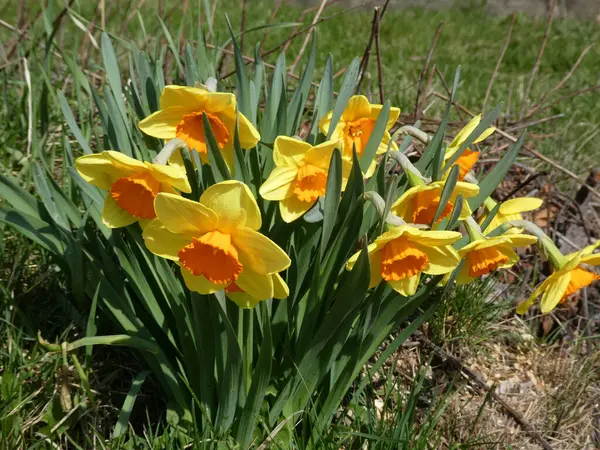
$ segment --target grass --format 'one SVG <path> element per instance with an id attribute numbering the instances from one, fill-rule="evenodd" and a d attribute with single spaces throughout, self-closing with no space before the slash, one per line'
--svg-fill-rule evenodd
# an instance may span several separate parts
<path id="1" fill-rule="evenodd" d="M 2 290 L 1 295 L 0 356 L 2 399 L 0 410 L 3 445 L 16 449 L 34 443 L 44 446 L 48 423 L 58 423 L 51 413 L 60 403 L 60 390 L 55 383 L 63 362 L 59 355 L 49 355 L 36 344 L 35 333 L 41 327 L 45 336 L 58 336 L 81 331 L 87 312 L 72 309 L 62 276 L 45 254 L 18 235 L 4 233 L 2 243 Z M 45 41 L 52 32 L 52 23 L 64 6 L 61 1 L 51 1 L 9 59 L 9 43 L 14 42 L 15 32 L 0 27 L 0 123 L 1 171 L 19 171 L 28 165 L 26 154 L 29 117 L 33 119 L 32 153 L 49 158 L 62 143 L 57 132 L 63 127 L 62 113 L 44 86 L 69 90 L 72 83 L 65 66 L 74 60 L 86 67 L 86 77 L 96 74 L 103 78 L 97 64 L 102 56 L 73 20 L 91 20 L 94 13 L 87 2 L 76 2 L 73 10 L 82 14 L 65 17 L 55 36 L 58 43 L 45 63 Z M 405 112 L 413 109 L 416 87 L 436 26 L 443 19 L 445 23 L 433 60 L 448 80 L 458 65 L 462 65 L 462 83 L 457 99 L 472 110 L 479 110 L 506 33 L 510 19 L 485 16 L 479 10 L 434 12 L 415 9 L 388 11 L 381 27 L 382 54 L 385 91 Z M 350 427 L 340 418 L 329 448 L 358 448 L 368 441 L 377 443 L 372 448 L 395 448 L 410 441 L 415 449 L 437 439 L 434 428 L 411 434 L 411 429 L 443 411 L 444 402 L 437 398 L 434 407 L 420 409 L 425 419 L 402 414 L 400 405 L 416 405 L 424 388 L 420 377 L 404 397 L 394 387 L 394 375 L 388 372 L 385 388 L 363 403 L 363 412 Z M 583 176 L 600 154 L 593 137 L 600 127 L 600 104 L 595 93 L 563 101 L 543 115 L 566 114 L 561 120 L 530 129 L 535 134 L 553 134 L 535 143 L 539 150 Z M 546 21 L 518 16 L 513 36 L 492 92 L 490 105 L 504 100 L 513 116 L 518 108 L 545 29 Z M 474 290 L 472 285 L 448 299 L 432 324 L 440 340 L 475 343 L 503 310 L 504 305 L 496 307 L 474 301 L 487 297 L 489 286 L 483 285 Z M 556 20 L 531 98 L 536 99 L 561 80 L 587 44 L 600 41 L 600 26 L 594 23 Z M 346 67 L 353 57 L 362 55 L 369 35 L 371 12 L 362 10 L 336 15 L 318 27 L 318 68 L 324 66 L 327 53 L 333 55 L 334 73 Z M 95 371 L 91 388 L 104 390 L 104 398 L 110 398 L 106 390 L 118 387 L 123 391 L 106 406 L 114 410 L 107 414 L 100 409 L 75 417 L 55 440 L 63 445 L 71 441 L 91 447 L 90 439 L 108 437 L 132 375 L 120 385 L 114 382 L 114 370 L 101 370 L 101 364 L 120 361 L 115 355 L 95 354 Z M 147 1 L 123 31 L 121 26 L 136 2 L 108 8 L 107 29 L 123 40 L 115 42 L 124 71 L 127 67 L 125 44 L 131 39 L 144 48 L 146 39 L 162 35 L 157 17 L 158 1 Z M 190 438 L 181 435 L 176 427 L 158 425 L 158 417 L 141 417 L 136 418 L 137 429 L 113 443 L 113 448 L 170 448 L 188 443 Z M 564 88 L 567 92 L 598 84 L 599 47 L 591 49 L 581 66 Z M 175 37 L 185 33 L 196 16 L 171 10 L 179 5 L 166 1 L 165 24 Z M 249 2 L 246 29 L 262 24 L 272 9 L 270 1 Z M 230 11 L 233 29 L 240 29 L 239 9 L 233 0 L 221 1 L 219 11 Z M 0 16 L 9 24 L 17 24 L 18 10 L 15 2 L 8 2 L 0 8 Z M 263 48 L 269 49 L 288 37 L 291 28 L 271 30 Z M 285 4 L 279 12 L 276 22 L 296 22 L 299 8 Z M 29 110 L 23 62 L 25 56 L 32 79 L 33 111 Z M 383 420 L 374 399 L 382 399 L 397 412 Z M 215 27 L 222 43 L 227 37 L 224 16 L 217 13 Z M 304 38 L 293 41 L 287 54 L 288 65 L 293 61 Z M 372 59 L 367 90 L 377 92 L 376 70 Z M 246 54 L 262 37 L 262 31 L 247 34 Z M 25 19 L 32 21 L 41 6 L 36 2 L 28 2 Z M 78 102 L 76 113 L 84 119 L 88 112 L 85 100 Z M 85 395 L 80 386 L 72 386 L 75 401 Z M 343 11 L 331 9 L 324 16 L 339 14 Z M 22 171 L 25 183 L 29 177 L 28 171 Z M 436 79 L 434 87 L 443 90 Z M 151 43 L 145 49 L 155 51 Z"/>

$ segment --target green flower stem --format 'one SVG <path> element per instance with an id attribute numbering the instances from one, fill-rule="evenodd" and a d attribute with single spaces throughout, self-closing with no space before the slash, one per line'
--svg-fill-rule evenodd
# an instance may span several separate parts
<path id="1" fill-rule="evenodd" d="M 550 237 L 547 236 L 543 230 L 533 223 L 525 220 L 515 220 L 504 223 L 499 228 L 504 232 L 511 228 L 517 228 L 525 230 L 530 234 L 537 237 L 539 245 L 555 269 L 558 270 L 564 266 L 568 262 L 568 258 L 562 254 Z"/>
<path id="2" fill-rule="evenodd" d="M 398 151 L 391 151 L 390 155 L 401 167 L 407 176 L 408 179 L 411 186 L 425 185 L 431 182 L 431 179 L 423 176 L 420 172 L 411 162 L 406 155 Z"/>
<path id="3" fill-rule="evenodd" d="M 425 132 L 415 127 L 410 125 L 405 125 L 407 126 L 403 126 L 396 131 L 392 137 L 394 139 L 402 134 L 406 134 L 411 136 L 417 139 L 423 143 L 427 145 L 430 141 L 429 135 Z"/>

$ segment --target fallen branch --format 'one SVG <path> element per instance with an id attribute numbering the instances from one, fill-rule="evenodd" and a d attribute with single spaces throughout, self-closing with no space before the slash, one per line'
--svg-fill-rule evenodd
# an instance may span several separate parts
<path id="1" fill-rule="evenodd" d="M 552 450 L 552 447 L 544 437 L 534 429 L 520 413 L 514 409 L 504 400 L 476 373 L 471 369 L 463 364 L 459 359 L 451 355 L 428 339 L 423 333 L 417 331 L 415 334 L 416 338 L 428 347 L 441 358 L 465 375 L 474 382 L 476 386 L 484 392 L 489 392 L 494 401 L 501 405 L 505 413 L 511 417 L 533 438 L 546 450 Z"/>

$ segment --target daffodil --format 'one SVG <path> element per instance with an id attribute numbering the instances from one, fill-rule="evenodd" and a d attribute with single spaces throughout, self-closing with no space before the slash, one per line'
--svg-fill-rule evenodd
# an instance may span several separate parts
<path id="1" fill-rule="evenodd" d="M 479 124 L 482 117 L 480 114 L 472 118 L 468 123 L 456 136 L 446 149 L 444 161 L 447 161 L 458 151 L 460 147 L 468 138 Z M 463 180 L 466 175 L 472 168 L 478 160 L 480 155 L 480 151 L 474 151 L 469 148 L 466 148 L 459 158 L 451 166 L 457 165 L 459 168 L 459 180 Z M 474 144 L 481 142 L 495 132 L 495 127 L 489 127 L 475 139 Z"/>
<path id="2" fill-rule="evenodd" d="M 514 250 L 516 248 L 530 245 L 538 241 L 537 237 L 524 234 L 514 234 L 491 237 L 487 237 L 482 234 L 478 226 L 470 216 L 465 222 L 467 230 L 471 239 L 471 242 L 458 250 L 458 254 L 464 261 L 457 275 L 456 282 L 459 284 L 467 284 L 471 282 L 476 278 L 486 275 L 499 268 L 507 268 L 511 267 L 518 262 L 519 257 Z"/>
<path id="3" fill-rule="evenodd" d="M 330 138 L 333 140 L 341 140 L 343 144 L 343 149 L 344 157 L 351 160 L 354 146 L 356 148 L 357 156 L 360 158 L 372 133 L 377 118 L 382 109 L 382 105 L 371 104 L 365 96 L 357 95 L 350 98 L 346 107 Z M 395 107 L 391 107 L 385 133 L 381 142 L 378 147 L 377 154 L 381 154 L 386 152 L 391 138 L 389 131 L 397 120 L 400 114 L 400 109 Z M 319 126 L 322 132 L 327 135 L 329 132 L 333 111 L 331 111 L 321 119 Z M 374 160 L 365 175 L 370 177 L 375 170 L 376 164 Z M 392 150 L 398 149 L 394 141 L 391 145 Z"/>
<path id="4" fill-rule="evenodd" d="M 155 200 L 156 219 L 147 226 L 143 234 L 147 248 L 156 255 L 175 261 L 179 264 L 184 281 L 190 290 L 203 294 L 208 294 L 229 288 L 230 293 L 239 289 L 257 301 L 272 298 L 276 292 L 275 284 L 283 282 L 274 275 L 290 266 L 290 260 L 286 253 L 270 239 L 258 232 L 262 222 L 258 206 L 248 187 L 243 183 L 231 180 L 218 183 L 207 188 L 196 202 L 171 194 L 160 193 Z M 277 294 L 282 291 L 278 285 Z"/>
<path id="5" fill-rule="evenodd" d="M 558 263 L 552 274 L 541 283 L 534 291 L 528 299 L 520 304 L 517 308 L 517 313 L 524 314 L 540 295 L 542 295 L 540 307 L 541 312 L 545 314 L 553 310 L 558 304 L 562 303 L 571 295 L 595 281 L 600 280 L 600 275 L 587 269 L 581 265 L 600 266 L 600 254 L 593 254 L 594 250 L 600 245 L 600 240 L 594 244 L 590 245 L 579 251 L 566 256 L 559 257 L 557 262 L 555 257 L 553 263 L 554 264 Z"/>
<path id="6" fill-rule="evenodd" d="M 242 308 L 248 309 L 253 308 L 261 301 L 265 300 L 265 298 L 254 298 L 242 289 L 234 282 L 225 288 L 225 292 L 226 296 Z M 275 273 L 275 274 L 270 275 L 273 283 L 273 299 L 283 299 L 288 297 L 289 293 L 289 288 L 283 279 L 279 274 Z"/>
<path id="7" fill-rule="evenodd" d="M 126 226 L 138 221 L 144 221 L 155 218 L 154 199 L 160 192 L 166 192 L 178 197 L 177 189 L 183 192 L 192 192 L 185 172 L 177 167 L 138 161 L 119 152 L 113 151 L 103 151 L 102 153 L 85 155 L 76 159 L 76 169 L 85 181 L 99 188 L 109 191 L 105 201 L 102 213 L 103 222 L 110 228 L 117 228 Z"/>
<path id="8" fill-rule="evenodd" d="M 486 234 L 494 230 L 499 226 L 507 222 L 517 220 L 523 220 L 522 213 L 532 211 L 539 208 L 543 204 L 543 200 L 541 199 L 530 197 L 523 197 L 509 200 L 502 202 L 496 214 L 489 224 L 486 229 Z M 486 214 L 483 215 L 480 221 L 480 224 L 486 220 L 487 216 L 497 205 L 495 201 L 489 198 L 484 201 L 484 206 L 486 210 Z M 522 231 L 516 228 L 513 228 L 505 232 L 510 234 L 519 233 Z"/>
<path id="9" fill-rule="evenodd" d="M 279 207 L 283 220 L 289 223 L 299 218 L 313 206 L 319 197 L 325 194 L 330 161 L 333 151 L 338 146 L 339 141 L 327 141 L 319 145 L 315 146 L 291 137 L 279 136 L 275 141 L 274 145 L 273 156 L 276 166 L 259 190 L 261 196 L 267 200 L 279 201 Z M 342 178 L 345 186 L 351 167 L 351 162 L 343 158 L 342 162 L 343 174 Z"/>
<path id="10" fill-rule="evenodd" d="M 401 226 L 393 228 L 379 236 L 368 248 L 371 273 L 370 278 L 370 287 L 374 287 L 384 280 L 389 284 L 392 289 L 405 296 L 413 296 L 418 287 L 420 279 L 422 273 L 433 275 L 442 275 L 452 272 L 460 262 L 458 254 L 451 245 L 462 237 L 461 233 L 450 231 L 433 231 L 421 230 L 409 225 L 401 225 Z M 352 256 L 347 264 L 347 269 L 352 270 L 360 252 Z"/>
<path id="11" fill-rule="evenodd" d="M 237 111 L 235 94 L 229 93 L 211 92 L 201 88 L 167 85 L 163 90 L 160 100 L 160 109 L 143 120 L 139 124 L 140 129 L 146 134 L 161 139 L 169 139 L 178 138 L 184 141 L 189 148 L 198 152 L 203 163 L 208 162 L 208 152 L 203 122 L 203 112 L 207 116 L 218 146 L 221 150 L 224 159 L 230 168 L 234 168 L 234 137 L 236 118 L 237 113 L 240 145 L 244 149 L 253 148 L 258 142 L 261 136 L 249 120 L 242 114 Z"/>
<path id="12" fill-rule="evenodd" d="M 445 181 L 439 181 L 428 184 L 421 184 L 414 186 L 406 191 L 401 197 L 392 204 L 391 212 L 408 223 L 431 225 L 434 218 L 440 202 L 445 183 Z M 463 182 L 457 182 L 455 187 L 451 195 L 438 220 L 438 221 L 450 216 L 459 193 L 464 199 L 476 196 L 479 192 L 479 187 L 474 184 Z M 462 221 L 472 213 L 465 201 L 459 217 Z"/>

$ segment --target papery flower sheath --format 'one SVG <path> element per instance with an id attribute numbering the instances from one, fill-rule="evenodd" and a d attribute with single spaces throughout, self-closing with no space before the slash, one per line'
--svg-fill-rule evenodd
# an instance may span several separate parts
<path id="1" fill-rule="evenodd" d="M 542 313 L 548 313 L 554 309 L 558 304 L 562 303 L 571 295 L 583 288 L 600 279 L 600 275 L 585 268 L 585 265 L 600 267 L 600 254 L 593 254 L 594 250 L 600 245 L 600 240 L 592 245 L 588 246 L 581 250 L 565 256 L 561 260 L 560 267 L 555 267 L 553 273 L 538 286 L 527 300 L 521 303 L 517 308 L 517 313 L 524 314 L 540 295 L 542 296 L 540 307 Z"/>
<path id="2" fill-rule="evenodd" d="M 170 194 L 159 194 L 155 201 L 157 218 L 145 228 L 143 235 L 147 248 L 156 255 L 175 261 L 179 264 L 184 281 L 190 290 L 203 294 L 209 294 L 224 289 L 243 291 L 258 301 L 273 298 L 275 291 L 273 277 L 290 266 L 290 259 L 284 251 L 267 237 L 258 232 L 262 222 L 258 206 L 248 187 L 241 182 L 232 180 L 218 183 L 207 188 L 197 202 Z"/>
<path id="3" fill-rule="evenodd" d="M 409 189 L 397 200 L 392 205 L 391 212 L 401 218 L 407 223 L 422 224 L 430 225 L 434 218 L 438 207 L 440 203 L 445 181 L 439 181 L 428 184 L 416 185 Z M 479 187 L 474 184 L 463 182 L 457 182 L 453 192 L 452 193 L 438 220 L 439 221 L 449 216 L 454 208 L 454 205 L 459 194 L 465 199 L 476 196 L 479 192 Z M 465 201 L 459 217 L 462 221 L 472 213 Z"/>
<path id="4" fill-rule="evenodd" d="M 481 121 L 482 115 L 480 114 L 472 118 L 465 127 L 461 130 L 447 147 L 445 153 L 445 161 L 449 160 L 459 149 L 461 145 L 465 142 Z M 457 165 L 459 168 L 459 180 L 463 180 L 466 175 L 472 168 L 479 159 L 480 153 L 479 151 L 474 151 L 469 148 L 466 148 L 459 158 L 451 166 Z M 475 139 L 474 144 L 481 142 L 487 138 L 495 132 L 495 127 L 489 127 Z"/>
<path id="5" fill-rule="evenodd" d="M 411 296 L 416 292 L 422 273 L 433 275 L 443 275 L 452 272 L 460 262 L 459 255 L 451 245 L 462 237 L 461 233 L 450 231 L 433 231 L 421 230 L 409 225 L 403 225 L 391 229 L 377 238 L 368 248 L 371 272 L 370 281 L 370 287 L 374 287 L 384 280 L 396 291 L 405 296 Z M 360 251 L 350 258 L 346 267 L 351 270 L 359 256 Z"/>
<path id="6" fill-rule="evenodd" d="M 139 128 L 145 133 L 156 138 L 165 139 L 179 138 L 184 141 L 189 148 L 198 152 L 202 162 L 208 163 L 208 152 L 204 130 L 203 119 L 203 112 L 207 115 L 218 146 L 221 150 L 224 159 L 230 168 L 234 168 L 234 135 L 237 109 L 235 95 L 231 93 L 213 92 L 200 88 L 168 85 L 163 90 L 160 100 L 160 109 L 144 119 L 139 123 Z M 260 136 L 253 124 L 242 114 L 238 113 L 238 123 L 240 146 L 244 149 L 252 148 L 258 143 Z"/>
<path id="7" fill-rule="evenodd" d="M 281 215 L 284 221 L 289 223 L 299 218 L 315 204 L 319 197 L 325 195 L 329 167 L 333 151 L 338 145 L 339 141 L 328 141 L 315 146 L 291 137 L 279 136 L 276 140 L 274 145 L 273 156 L 276 166 L 259 190 L 260 194 L 264 199 L 278 201 Z M 351 161 L 342 159 L 342 173 L 343 187 L 346 184 L 351 167 Z"/>
<path id="8" fill-rule="evenodd" d="M 187 193 L 192 191 L 185 172 L 178 167 L 139 161 L 116 151 L 103 151 L 102 153 L 85 155 L 80 157 L 76 160 L 76 169 L 85 181 L 99 188 L 109 191 L 105 200 L 102 216 L 103 221 L 109 228 L 117 228 L 126 226 L 138 221 L 143 221 L 155 218 L 154 199 L 160 192 L 166 192 L 178 197 L 177 189 Z"/>
<path id="9" fill-rule="evenodd" d="M 361 157 L 372 132 L 379 114 L 382 109 L 382 105 L 371 104 L 365 96 L 357 95 L 350 98 L 346 107 L 330 138 L 333 140 L 341 140 L 343 147 L 343 154 L 346 159 L 352 160 L 353 148 L 355 145 L 358 158 Z M 383 138 L 377 150 L 377 154 L 381 154 L 386 152 L 391 138 L 389 131 L 397 120 L 400 114 L 400 109 L 395 107 L 391 107 L 389 116 Z M 330 111 L 327 115 L 322 118 L 319 124 L 321 131 L 326 135 L 328 134 L 332 119 L 333 111 Z M 372 162 L 365 176 L 369 177 L 374 173 L 376 165 L 375 161 Z M 393 141 L 390 148 L 397 151 L 397 145 Z"/>

